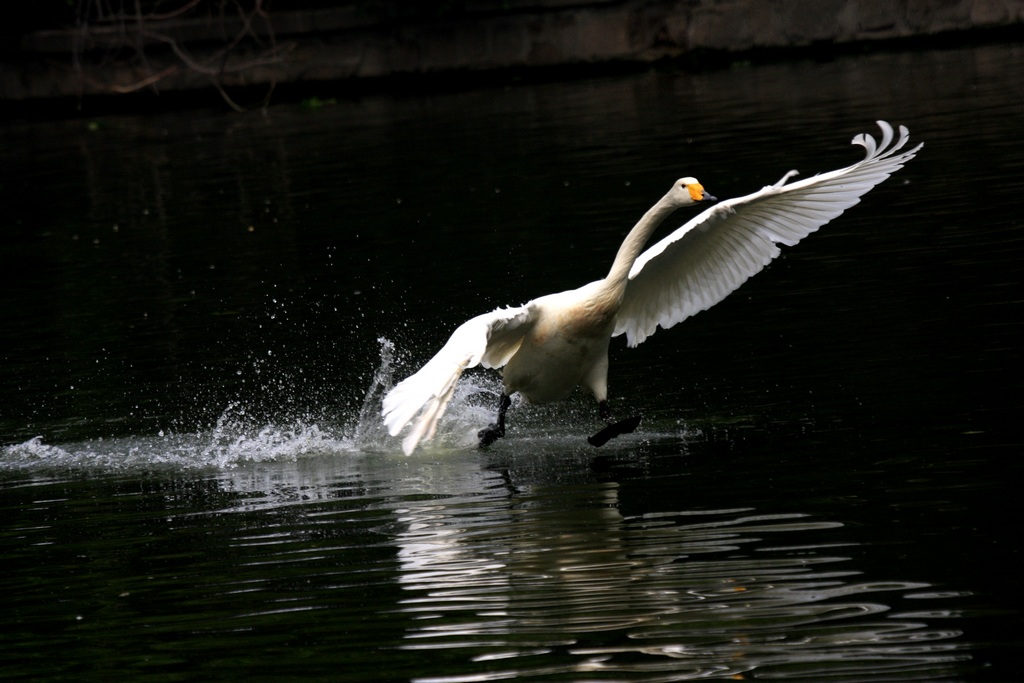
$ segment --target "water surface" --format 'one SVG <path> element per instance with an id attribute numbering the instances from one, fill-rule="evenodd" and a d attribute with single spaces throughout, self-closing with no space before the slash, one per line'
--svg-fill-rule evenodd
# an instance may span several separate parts
<path id="1" fill-rule="evenodd" d="M 508 680 L 1012 680 L 1022 677 L 1019 578 L 1020 382 L 1024 78 L 1018 46 L 999 45 L 942 51 L 851 56 L 830 61 L 749 65 L 700 74 L 670 71 L 449 93 L 366 97 L 313 109 L 286 104 L 243 115 L 213 112 L 3 125 L 0 369 L 0 541 L 7 636 L 0 660 L 4 680 L 108 680 L 112 677 L 461 681 Z M 843 217 L 789 251 L 725 302 L 632 350 L 613 342 L 610 382 L 614 410 L 646 415 L 641 430 L 594 451 L 583 438 L 600 427 L 588 396 L 550 407 L 514 406 L 508 438 L 482 454 L 472 435 L 490 419 L 498 383 L 484 372 L 469 376 L 431 446 L 406 459 L 375 417 L 382 389 L 426 361 L 459 322 L 480 312 L 602 277 L 624 232 L 678 176 L 695 175 L 719 198 L 751 192 L 795 167 L 807 176 L 860 158 L 848 140 L 881 118 L 906 125 L 926 146 L 915 160 Z"/>

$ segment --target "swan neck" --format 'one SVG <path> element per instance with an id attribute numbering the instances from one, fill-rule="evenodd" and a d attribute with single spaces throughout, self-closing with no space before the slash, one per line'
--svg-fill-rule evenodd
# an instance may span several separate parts
<path id="1" fill-rule="evenodd" d="M 633 264 L 640 255 L 652 235 L 659 225 L 677 208 L 674 202 L 666 195 L 647 211 L 627 235 L 619 249 L 606 280 L 613 287 L 624 288 Z"/>

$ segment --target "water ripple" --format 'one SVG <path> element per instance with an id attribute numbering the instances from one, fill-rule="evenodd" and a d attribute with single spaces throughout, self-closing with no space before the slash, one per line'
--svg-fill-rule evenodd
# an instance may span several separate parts
<path id="1" fill-rule="evenodd" d="M 749 676 L 774 678 L 869 677 L 912 672 L 934 674 L 945 664 L 965 659 L 956 629 L 935 629 L 921 614 L 893 613 L 893 604 L 930 587 L 914 581 L 855 581 L 860 573 L 847 557 L 833 553 L 845 544 L 798 541 L 801 537 L 843 526 L 797 514 L 758 514 L 749 509 L 664 512 L 627 518 L 618 514 L 614 484 L 575 488 L 572 496 L 536 488 L 513 506 L 505 499 L 477 500 L 475 522 L 466 519 L 463 504 L 404 507 L 398 515 L 406 530 L 399 534 L 402 586 L 409 595 L 400 601 L 400 609 L 417 617 L 401 649 L 475 651 L 472 662 L 507 663 L 514 668 L 462 676 L 416 679 L 420 681 L 493 680 L 587 673 L 614 676 L 642 674 L 647 681 Z M 557 670 L 532 663 L 538 652 L 559 651 L 570 661 Z M 614 645 L 599 645 L 602 633 L 625 636 L 613 638 Z"/>

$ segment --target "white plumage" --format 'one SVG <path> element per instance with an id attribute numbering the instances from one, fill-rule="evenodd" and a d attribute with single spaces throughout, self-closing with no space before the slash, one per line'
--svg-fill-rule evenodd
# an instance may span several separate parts
<path id="1" fill-rule="evenodd" d="M 420 442 L 431 439 L 464 369 L 480 365 L 503 369 L 504 394 L 497 424 L 481 432 L 482 445 L 504 435 L 505 397 L 519 391 L 528 401 L 543 402 L 562 399 L 578 384 L 590 389 L 601 406 L 601 416 L 607 419 L 607 349 L 611 337 L 625 334 L 629 347 L 637 346 L 660 327 L 666 329 L 719 302 L 781 253 L 777 244 L 792 246 L 857 203 L 860 197 L 902 167 L 923 145 L 901 152 L 909 140 L 907 128 L 900 126 L 898 139 L 890 125 L 880 120 L 881 142 L 866 133 L 856 136 L 851 143 L 865 147 L 865 159 L 850 166 L 790 183 L 795 171 L 788 172 L 776 183 L 744 197 L 725 200 L 707 209 L 642 253 L 652 233 L 667 216 L 680 207 L 713 200 L 694 178 L 683 178 L 643 216 L 622 243 L 607 277 L 577 289 L 541 297 L 519 307 L 499 309 L 473 318 L 457 328 L 443 348 L 417 372 L 394 387 L 383 399 L 382 414 L 389 434 L 396 435 L 409 423 L 413 423 L 401 446 L 410 455 Z"/>

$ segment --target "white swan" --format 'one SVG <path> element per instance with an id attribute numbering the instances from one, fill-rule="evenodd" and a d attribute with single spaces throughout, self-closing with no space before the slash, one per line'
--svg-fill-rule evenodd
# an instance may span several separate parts
<path id="1" fill-rule="evenodd" d="M 891 125 L 878 120 L 882 135 L 880 144 L 869 134 L 856 135 L 851 143 L 865 147 L 865 159 L 847 167 L 787 184 L 796 171 L 787 172 L 778 182 L 746 196 L 723 201 L 701 213 L 641 254 L 643 248 L 658 225 L 677 208 L 713 200 L 693 177 L 681 178 L 640 220 L 623 241 L 606 277 L 577 289 L 544 296 L 517 307 L 499 309 L 471 319 L 457 328 L 443 348 L 421 369 L 395 386 L 383 399 L 382 415 L 389 434 L 396 436 L 408 423 L 413 423 L 401 446 L 410 455 L 421 441 L 431 439 L 464 369 L 472 367 L 504 368 L 502 394 L 497 422 L 479 433 L 482 447 L 505 434 L 505 413 L 515 392 L 536 403 L 563 399 L 579 384 L 590 390 L 598 402 L 600 417 L 610 423 L 607 395 L 608 348 L 611 337 L 625 334 L 630 348 L 642 342 L 660 326 L 666 329 L 722 300 L 779 254 L 778 242 L 790 247 L 858 202 L 860 197 L 902 167 L 923 145 L 897 154 L 908 142 L 908 130 L 901 125 L 896 143 Z M 609 426 L 590 440 L 595 446 L 638 426 L 638 417 Z"/>

